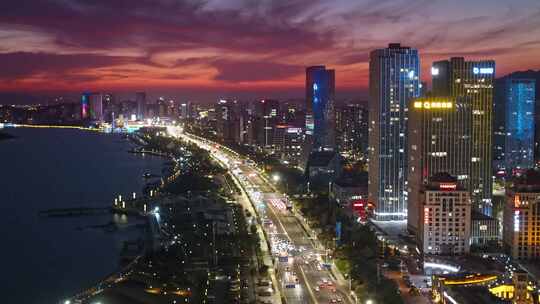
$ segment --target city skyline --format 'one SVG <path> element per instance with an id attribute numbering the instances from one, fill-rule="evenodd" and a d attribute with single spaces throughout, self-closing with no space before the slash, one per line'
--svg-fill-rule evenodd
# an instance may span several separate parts
<path id="1" fill-rule="evenodd" d="M 489 58 L 497 62 L 497 78 L 517 70 L 540 69 L 540 63 L 535 62 L 534 54 L 540 50 L 540 41 L 531 38 L 539 29 L 540 5 L 532 0 L 516 1 L 477 1 L 455 6 L 449 3 L 426 1 L 388 1 L 381 4 L 369 0 L 354 4 L 344 0 L 332 3 L 305 1 L 270 2 L 247 5 L 241 1 L 224 1 L 163 3 L 131 3 L 127 5 L 120 1 L 97 3 L 72 2 L 67 4 L 46 1 L 24 5 L 19 2 L 4 1 L 0 15 L 0 36 L 6 41 L 0 49 L 0 62 L 2 66 L 0 92 L 20 92 L 35 93 L 98 91 L 124 92 L 147 91 L 151 94 L 169 94 L 180 95 L 187 99 L 213 100 L 220 96 L 293 98 L 302 97 L 305 66 L 323 64 L 336 71 L 336 98 L 367 98 L 369 50 L 385 47 L 390 42 L 399 42 L 417 49 L 422 60 L 421 80 L 430 83 L 429 70 L 434 61 L 454 56 L 465 56 L 474 60 Z"/>

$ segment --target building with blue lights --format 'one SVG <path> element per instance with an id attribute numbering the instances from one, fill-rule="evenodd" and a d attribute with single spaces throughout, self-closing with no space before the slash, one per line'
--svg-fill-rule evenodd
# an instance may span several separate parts
<path id="1" fill-rule="evenodd" d="M 517 78 L 511 74 L 496 81 L 494 126 L 495 130 L 495 159 L 496 169 L 500 170 L 504 170 L 509 174 L 516 170 L 534 168 L 535 133 L 535 87 L 536 83 L 534 79 Z"/>
<path id="2" fill-rule="evenodd" d="M 370 55 L 370 88 L 369 111 L 369 184 L 368 189 L 370 202 L 376 206 L 375 213 L 377 219 L 384 220 L 403 219 L 407 217 L 408 185 L 407 177 L 408 173 L 408 145 L 407 140 L 408 118 L 408 107 L 412 99 L 419 97 L 420 93 L 420 62 L 418 51 L 409 47 L 404 47 L 399 44 L 390 44 L 388 48 L 373 50 Z"/>
<path id="3" fill-rule="evenodd" d="M 83 93 L 81 97 L 81 120 L 83 120 L 84 121 L 89 119 L 89 114 L 90 116 L 89 109 L 89 105 L 90 93 Z"/>
<path id="4" fill-rule="evenodd" d="M 307 104 L 306 127 L 306 133 L 313 136 L 313 149 L 317 150 L 326 149 L 333 150 L 335 146 L 335 120 L 334 105 L 335 83 L 335 71 L 327 69 L 325 66 L 313 66 L 306 69 L 306 100 Z"/>

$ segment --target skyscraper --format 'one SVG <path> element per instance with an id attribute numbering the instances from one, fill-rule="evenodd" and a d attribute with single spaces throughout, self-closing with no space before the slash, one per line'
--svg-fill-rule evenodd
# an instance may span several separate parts
<path id="1" fill-rule="evenodd" d="M 262 100 L 253 102 L 253 111 L 256 124 L 259 131 L 257 134 L 257 141 L 262 147 L 268 148 L 272 146 L 273 142 L 273 137 L 276 125 L 281 122 L 279 111 L 279 103 L 277 100 L 263 99 Z"/>
<path id="2" fill-rule="evenodd" d="M 512 173 L 512 170 L 532 168 L 534 166 L 535 134 L 535 80 L 519 78 L 509 75 L 496 81 L 495 92 L 494 112 L 495 144 L 496 149 L 494 152 L 497 163 L 496 169 L 506 169 L 507 173 Z"/>
<path id="3" fill-rule="evenodd" d="M 90 94 L 88 93 L 83 93 L 81 97 L 81 120 L 87 120 L 89 117 L 89 98 Z"/>
<path id="4" fill-rule="evenodd" d="M 192 104 L 190 101 L 183 103 L 180 106 L 180 118 L 183 120 L 187 120 L 191 118 Z"/>
<path id="5" fill-rule="evenodd" d="M 358 104 L 348 104 L 341 107 L 336 107 L 336 138 L 340 153 L 347 155 L 352 158 L 365 157 L 368 145 L 368 112 L 366 107 Z"/>
<path id="6" fill-rule="evenodd" d="M 474 208 L 486 215 L 491 215 L 492 203 L 492 136 L 493 86 L 495 71 L 495 62 L 491 60 L 477 61 L 466 61 L 461 57 L 455 57 L 448 60 L 434 62 L 431 69 L 433 82 L 433 93 L 438 96 L 447 96 L 457 98 L 469 98 L 472 109 L 472 119 L 470 172 L 467 177 L 470 182 L 467 188 L 471 193 Z"/>
<path id="7" fill-rule="evenodd" d="M 146 93 L 144 92 L 137 92 L 136 95 L 136 99 L 137 109 L 136 116 L 138 120 L 142 120 L 145 118 L 146 112 Z"/>
<path id="8" fill-rule="evenodd" d="M 240 143 L 240 121 L 238 107 L 239 106 L 236 100 L 232 101 L 225 100 L 221 99 L 218 103 L 215 108 L 216 115 L 217 133 L 218 140 L 229 143 Z"/>
<path id="9" fill-rule="evenodd" d="M 407 142 L 408 108 L 410 100 L 419 96 L 420 92 L 419 84 L 420 62 L 417 50 L 409 47 L 403 47 L 399 44 L 390 44 L 388 48 L 371 51 L 370 58 L 369 142 L 369 201 L 376 205 L 375 216 L 382 220 L 401 219 L 407 216 L 407 184 L 408 162 Z"/>
<path id="10" fill-rule="evenodd" d="M 335 119 L 334 106 L 335 84 L 335 70 L 327 70 L 325 66 L 313 66 L 306 69 L 306 94 L 307 110 L 308 114 L 306 120 L 307 133 L 313 136 L 313 149 L 334 149 L 335 143 Z"/>
<path id="11" fill-rule="evenodd" d="M 90 120 L 93 121 L 104 121 L 103 110 L 103 95 L 100 93 L 83 93 L 81 99 L 81 120 L 86 121 Z"/>
<path id="12" fill-rule="evenodd" d="M 456 99 L 452 97 L 426 97 L 414 99 L 409 107 L 409 131 L 408 135 L 409 147 L 409 160 L 408 187 L 410 191 L 408 205 L 408 230 L 414 233 L 418 232 L 419 217 L 422 215 L 421 192 L 430 177 L 444 171 L 455 177 L 461 189 L 468 190 L 468 181 L 471 153 L 471 132 L 472 114 L 471 105 L 468 98 L 464 97 Z"/>
<path id="13" fill-rule="evenodd" d="M 93 121 L 103 121 L 104 116 L 103 115 L 103 95 L 100 93 L 92 93 L 94 94 L 90 94 L 89 99 L 90 119 Z"/>

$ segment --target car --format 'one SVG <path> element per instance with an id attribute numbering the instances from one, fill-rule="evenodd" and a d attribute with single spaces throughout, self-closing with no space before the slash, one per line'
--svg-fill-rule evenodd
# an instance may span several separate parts
<path id="1" fill-rule="evenodd" d="M 420 292 L 418 288 L 414 286 L 412 286 L 409 291 L 409 294 L 413 296 L 419 296 L 420 294 Z"/>
<path id="2" fill-rule="evenodd" d="M 331 290 L 334 294 L 335 293 L 337 292 L 336 288 L 332 288 Z"/>
<path id="3" fill-rule="evenodd" d="M 319 292 L 320 291 L 320 287 L 319 286 L 315 286 L 315 288 L 314 288 L 316 292 Z"/>
<path id="4" fill-rule="evenodd" d="M 336 299 L 332 299 L 328 302 L 331 303 L 337 303 L 337 300 Z"/>
<path id="5" fill-rule="evenodd" d="M 343 299 L 339 297 L 337 299 L 338 304 L 339 303 L 343 302 Z"/>

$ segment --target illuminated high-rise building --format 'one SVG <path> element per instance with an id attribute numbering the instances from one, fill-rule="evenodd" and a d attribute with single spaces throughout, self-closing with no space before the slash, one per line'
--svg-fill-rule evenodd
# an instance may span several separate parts
<path id="1" fill-rule="evenodd" d="M 307 134 L 313 135 L 313 149 L 335 149 L 335 119 L 334 106 L 335 84 L 335 71 L 327 69 L 325 66 L 313 66 L 306 69 L 306 97 L 307 109 L 306 122 Z"/>
<path id="2" fill-rule="evenodd" d="M 376 205 L 375 216 L 382 220 L 403 219 L 407 216 L 407 196 L 408 150 L 407 138 L 409 102 L 420 95 L 420 61 L 417 50 L 397 44 L 390 44 L 388 48 L 375 50 L 370 53 L 370 84 L 369 119 L 369 201 Z"/>
<path id="3" fill-rule="evenodd" d="M 263 100 L 257 101 L 252 104 L 255 122 L 259 131 L 256 136 L 258 143 L 262 146 L 268 148 L 272 146 L 273 142 L 273 138 L 276 125 L 282 121 L 279 114 L 279 103 L 277 100 L 265 99 L 261 99 Z"/>
<path id="4" fill-rule="evenodd" d="M 408 187 L 409 192 L 408 201 L 408 230 L 414 233 L 418 233 L 418 218 L 422 215 L 421 192 L 430 177 L 441 172 L 445 172 L 455 177 L 461 189 L 468 190 L 469 182 L 467 177 L 469 173 L 471 150 L 472 113 L 470 101 L 467 97 L 456 98 L 452 97 L 426 97 L 414 99 L 409 107 L 409 130 L 408 134 L 409 148 L 409 160 Z"/>
<path id="5" fill-rule="evenodd" d="M 494 161 L 498 170 L 505 170 L 509 175 L 518 171 L 534 167 L 535 133 L 535 80 L 519 78 L 510 75 L 497 80 L 495 88 L 494 117 L 494 129 L 495 127 L 494 140 L 495 145 L 494 154 Z"/>
<path id="6" fill-rule="evenodd" d="M 89 98 L 91 94 L 87 93 L 83 93 L 81 97 L 81 120 L 87 120 L 89 117 Z"/>
<path id="7" fill-rule="evenodd" d="M 94 93 L 89 96 L 89 100 L 90 118 L 93 121 L 102 121 L 104 120 L 103 111 L 103 95 L 100 93 Z"/>
<path id="8" fill-rule="evenodd" d="M 513 186 L 506 191 L 506 203 L 503 215 L 503 239 L 505 247 L 510 256 L 515 259 L 532 260 L 536 260 L 540 259 L 540 239 L 537 232 L 540 231 L 540 173 L 536 170 L 530 169 L 522 175 L 514 179 Z"/>
<path id="9" fill-rule="evenodd" d="M 230 143 L 240 143 L 240 138 L 241 132 L 240 127 L 239 106 L 237 100 L 231 101 L 220 99 L 215 108 L 216 118 L 216 124 L 217 134 L 218 140 L 223 142 Z"/>
<path id="10" fill-rule="evenodd" d="M 434 62 L 431 68 L 433 93 L 438 96 L 446 96 L 456 98 L 467 98 L 471 104 L 472 116 L 470 172 L 467 177 L 469 184 L 468 188 L 471 193 L 474 208 L 484 214 L 491 215 L 492 201 L 492 126 L 495 62 L 491 60 L 477 61 L 466 61 L 461 56 L 447 60 Z"/>
<path id="11" fill-rule="evenodd" d="M 103 95 L 100 93 L 83 93 L 81 99 L 81 119 L 84 121 L 104 121 L 103 110 Z"/>
<path id="12" fill-rule="evenodd" d="M 138 120 L 142 120 L 145 118 L 146 114 L 146 93 L 144 92 L 137 92 L 136 95 L 136 103 L 137 105 L 136 116 Z"/>
<path id="13" fill-rule="evenodd" d="M 180 118 L 183 120 L 187 120 L 191 118 L 192 104 L 191 102 L 185 102 L 180 104 Z"/>
<path id="14" fill-rule="evenodd" d="M 336 108 L 336 138 L 338 147 L 341 154 L 353 158 L 358 158 L 366 157 L 366 155 L 368 144 L 368 112 L 366 107 L 358 104 L 349 104 L 344 106 Z"/>

